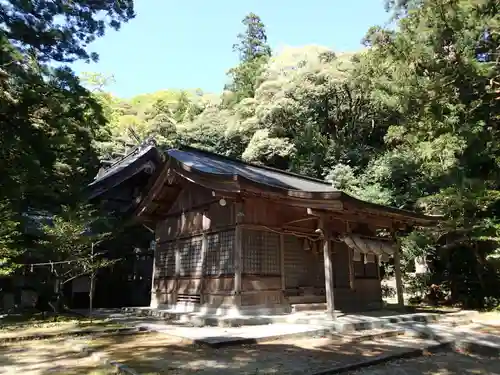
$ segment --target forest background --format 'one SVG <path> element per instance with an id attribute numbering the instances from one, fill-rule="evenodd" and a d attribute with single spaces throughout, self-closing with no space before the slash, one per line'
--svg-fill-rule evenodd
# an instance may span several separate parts
<path id="1" fill-rule="evenodd" d="M 68 257 L 68 244 L 61 244 L 61 238 L 70 238 L 75 245 L 89 242 L 79 236 L 82 220 L 90 215 L 82 212 L 81 189 L 94 179 L 101 161 L 124 153 L 128 144 L 154 137 L 162 148 L 186 144 L 237 158 L 327 180 L 338 188 L 367 201 L 444 216 L 443 222 L 434 228 L 418 229 L 402 238 L 406 272 L 416 257 L 427 257 L 431 272 L 425 279 L 413 281 L 415 291 L 436 283 L 455 301 L 471 307 L 497 307 L 500 300 L 500 4 L 494 0 L 391 0 L 386 5 L 393 28 L 375 26 L 366 31 L 362 50 L 344 53 L 317 46 L 288 48 L 275 54 L 268 45 L 265 24 L 256 14 L 247 14 L 233 48 L 240 62 L 227 72 L 227 84 L 221 94 L 204 93 L 200 90 L 163 90 L 126 99 L 111 95 L 106 88 L 111 78 L 89 72 L 77 78 L 68 65 L 77 60 L 94 60 L 98 57 L 88 52 L 88 44 L 111 28 L 117 29 L 134 16 L 133 1 L 111 1 L 35 2 L 11 0 L 0 3 L 0 122 L 0 164 L 2 180 L 0 187 L 0 270 L 5 276 L 21 272 L 29 254 L 40 262 Z M 54 247 L 25 235 L 26 212 L 47 212 L 60 218 L 60 231 L 48 233 Z M 63 226 L 72 220 L 80 224 Z"/>

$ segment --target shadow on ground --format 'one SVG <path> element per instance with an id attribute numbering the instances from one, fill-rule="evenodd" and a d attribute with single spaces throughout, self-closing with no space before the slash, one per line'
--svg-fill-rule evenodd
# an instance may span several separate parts
<path id="1" fill-rule="evenodd" d="M 39 340 L 12 344 L 4 344 L 0 346 L 0 374 L 7 374 L 40 375 L 44 374 L 75 375 L 105 375 L 113 373 L 106 367 L 102 366 L 84 355 L 73 350 L 62 340 Z"/>
<path id="2" fill-rule="evenodd" d="M 376 342 L 367 342 L 346 344 L 327 338 L 283 340 L 273 342 L 215 349 L 193 344 L 181 339 L 152 334 L 132 338 L 124 336 L 111 338 L 99 339 L 96 343 L 95 349 L 106 353 L 113 359 L 128 365 L 141 373 L 150 374 L 193 374 L 216 375 L 253 374 L 311 374 L 332 369 L 332 368 L 356 363 L 388 354 L 401 355 L 414 345 L 415 339 L 402 340 L 397 342 L 389 339 Z M 445 373 L 449 375 L 467 373 L 485 373 L 492 374 L 499 363 L 483 358 L 478 362 L 474 357 L 457 353 L 438 354 L 407 360 L 411 364 L 405 367 L 397 366 L 400 371 L 379 372 L 381 374 L 399 374 Z M 383 366 L 375 370 L 385 371 Z"/>

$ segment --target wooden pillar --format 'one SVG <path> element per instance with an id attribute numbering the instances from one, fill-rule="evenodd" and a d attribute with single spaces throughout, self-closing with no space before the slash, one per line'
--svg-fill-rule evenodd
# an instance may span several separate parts
<path id="1" fill-rule="evenodd" d="M 154 308 L 158 306 L 157 296 L 156 291 L 155 283 L 156 267 L 156 259 L 158 255 L 157 249 L 158 245 L 158 240 L 155 238 L 152 243 L 154 247 L 153 250 L 152 274 L 151 287 L 150 307 Z"/>
<path id="2" fill-rule="evenodd" d="M 355 289 L 355 273 L 353 259 L 353 251 L 351 248 L 347 247 L 348 252 L 349 270 L 349 281 L 350 289 L 353 290 Z"/>
<path id="3" fill-rule="evenodd" d="M 355 290 L 355 280 L 354 259 L 354 250 L 348 246 L 344 243 L 343 242 L 343 246 L 346 246 L 348 252 L 349 270 L 349 282 L 350 288 L 351 290 Z M 347 234 L 351 234 L 351 229 L 350 224 L 347 220 L 345 223 L 345 230 Z"/>
<path id="4" fill-rule="evenodd" d="M 179 287 L 180 267 L 180 261 L 181 261 L 180 257 L 180 253 L 179 246 L 180 242 L 179 241 L 175 241 L 175 250 L 174 248 L 175 254 L 175 286 L 173 296 L 173 304 L 175 305 L 177 302 L 178 291 Z"/>
<path id="5" fill-rule="evenodd" d="M 398 245 L 394 254 L 394 268 L 395 270 L 396 288 L 398 304 L 399 307 L 404 307 L 404 301 L 403 286 L 401 270 L 400 257 L 400 250 Z"/>
<path id="6" fill-rule="evenodd" d="M 325 287 L 327 307 L 327 313 L 334 319 L 336 319 L 336 316 L 334 300 L 334 277 L 332 260 L 331 247 L 331 240 L 328 229 L 323 218 L 320 218 L 320 226 L 323 232 L 323 251 L 324 261 L 325 283 Z"/>
<path id="7" fill-rule="evenodd" d="M 281 288 L 283 292 L 286 290 L 285 268 L 285 256 L 284 252 L 285 252 L 284 234 L 282 232 L 280 235 L 280 243 L 279 247 L 280 255 L 280 264 L 281 284 Z"/>
<path id="8" fill-rule="evenodd" d="M 236 224 L 235 231 L 234 254 L 234 288 L 233 292 L 234 296 L 234 303 L 238 308 L 241 307 L 241 301 L 242 279 L 242 255 L 243 250 L 242 245 L 242 229 L 241 225 L 242 217 L 242 202 L 236 202 L 235 207 L 235 214 Z"/>
<path id="9" fill-rule="evenodd" d="M 204 304 L 203 296 L 204 288 L 205 264 L 206 266 L 206 257 L 208 249 L 208 241 L 207 234 L 203 232 L 202 236 L 201 253 L 201 267 L 199 294 L 200 292 L 200 305 Z"/>

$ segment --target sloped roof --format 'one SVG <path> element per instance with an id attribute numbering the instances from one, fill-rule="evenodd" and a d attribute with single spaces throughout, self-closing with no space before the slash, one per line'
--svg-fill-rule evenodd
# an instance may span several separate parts
<path id="1" fill-rule="evenodd" d="M 167 151 L 168 156 L 175 159 L 183 164 L 200 172 L 219 175 L 232 176 L 236 175 L 260 184 L 291 190 L 297 190 L 311 192 L 337 192 L 338 190 L 328 183 L 324 181 L 299 175 L 268 167 L 254 165 L 190 147 L 184 147 L 181 149 L 172 149 Z"/>
<path id="2" fill-rule="evenodd" d="M 157 146 L 153 144 L 149 144 L 143 145 L 141 144 L 133 149 L 124 157 L 108 167 L 108 168 L 101 170 L 95 178 L 93 182 L 88 185 L 90 186 L 94 185 L 107 178 L 119 172 L 135 162 L 145 155 Z"/>
<path id="3" fill-rule="evenodd" d="M 437 222 L 441 217 L 424 215 L 413 211 L 405 210 L 368 202 L 360 200 L 335 188 L 330 184 L 324 181 L 264 166 L 252 164 L 190 147 L 183 147 L 179 149 L 172 149 L 167 151 L 170 162 L 190 174 L 194 173 L 212 178 L 216 177 L 225 181 L 222 186 L 229 188 L 239 186 L 238 182 L 244 182 L 254 184 L 266 189 L 280 193 L 284 196 L 295 199 L 314 201 L 317 206 L 328 209 L 330 203 L 337 200 L 349 203 L 364 210 L 381 213 L 392 217 L 428 225 Z"/>
<path id="4" fill-rule="evenodd" d="M 161 163 L 161 155 L 153 141 L 149 140 L 137 146 L 131 150 L 122 158 L 118 160 L 107 168 L 101 170 L 95 178 L 94 181 L 87 186 L 87 190 L 89 193 L 89 200 L 112 188 L 140 172 L 151 163 L 155 166 Z"/>

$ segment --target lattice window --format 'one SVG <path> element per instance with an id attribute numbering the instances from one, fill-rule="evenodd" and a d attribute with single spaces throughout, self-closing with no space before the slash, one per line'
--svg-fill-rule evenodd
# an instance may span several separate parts
<path id="1" fill-rule="evenodd" d="M 207 243 L 208 247 L 206 257 L 205 267 L 204 271 L 204 275 L 219 275 L 219 263 L 220 241 L 220 235 L 217 233 L 213 234 L 207 235 Z"/>
<path id="2" fill-rule="evenodd" d="M 178 242 L 180 257 L 180 276 L 188 276 L 199 275 L 201 274 L 202 260 L 201 247 L 202 249 L 202 241 L 201 237 L 194 237 L 194 238 L 183 240 Z"/>
<path id="3" fill-rule="evenodd" d="M 214 276 L 234 273 L 233 261 L 234 247 L 234 230 L 211 234 L 207 236 L 207 243 L 208 247 L 206 257 L 204 273 L 206 275 Z"/>
<path id="4" fill-rule="evenodd" d="M 175 275 L 175 245 L 172 241 L 168 243 L 164 244 L 159 248 L 157 250 L 157 256 L 155 260 L 155 277 L 171 277 Z"/>
<path id="5" fill-rule="evenodd" d="M 220 251 L 220 269 L 222 274 L 227 274 L 234 273 L 234 249 L 235 241 L 234 243 L 235 234 L 234 230 L 232 231 L 228 231 L 220 233 L 220 242 L 221 246 Z"/>
<path id="6" fill-rule="evenodd" d="M 254 230 L 243 230 L 243 273 L 251 274 L 272 275 L 280 275 L 280 267 L 279 234 L 264 231 Z"/>

